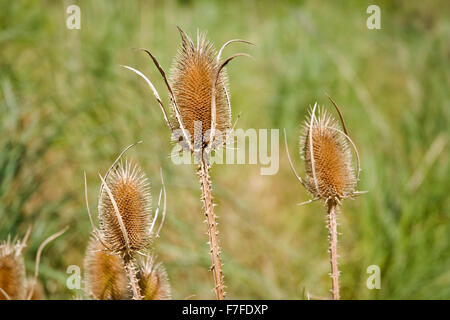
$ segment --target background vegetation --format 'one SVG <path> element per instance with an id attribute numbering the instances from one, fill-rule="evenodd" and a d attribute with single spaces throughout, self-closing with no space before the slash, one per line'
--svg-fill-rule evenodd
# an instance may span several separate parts
<path id="1" fill-rule="evenodd" d="M 239 43 L 227 49 L 227 54 L 240 51 L 252 53 L 256 60 L 238 59 L 228 67 L 233 115 L 242 114 L 238 128 L 286 128 L 292 154 L 298 147 L 297 137 L 308 106 L 316 101 L 329 106 L 324 92 L 328 92 L 341 106 L 350 132 L 362 156 L 361 190 L 370 190 L 367 195 L 345 203 L 340 218 L 340 262 L 343 299 L 450 298 L 450 179 L 449 146 L 450 10 L 448 1 L 376 1 L 381 7 L 382 30 L 368 30 L 366 8 L 375 1 L 320 2 L 316 1 L 12 1 L 1 0 L 0 8 L 0 240 L 10 235 L 23 236 L 28 225 L 33 224 L 32 236 L 26 254 L 27 269 L 31 275 L 37 248 L 44 238 L 66 225 L 70 225 L 69 231 L 45 250 L 41 265 L 41 276 L 48 299 L 70 299 L 77 293 L 65 287 L 67 265 L 81 265 L 91 229 L 83 200 L 83 170 L 87 170 L 91 208 L 95 208 L 99 183 L 98 172 L 104 172 L 125 145 L 144 140 L 128 154 L 138 161 L 151 179 L 154 200 L 160 189 L 159 168 L 163 167 L 168 193 L 168 216 L 155 250 L 167 268 L 174 298 L 213 298 L 210 264 L 197 179 L 192 166 L 173 164 L 170 160 L 169 134 L 153 97 L 143 81 L 118 65 L 127 64 L 138 68 L 149 75 L 167 102 L 163 83 L 147 56 L 131 49 L 135 47 L 150 48 L 168 70 L 179 44 L 178 25 L 191 35 L 205 30 L 217 46 L 232 38 L 248 39 L 258 45 L 252 48 Z M 306 292 L 325 298 L 330 287 L 325 217 L 320 202 L 301 207 L 295 205 L 310 198 L 290 172 L 285 151 L 280 149 L 280 171 L 274 176 L 260 176 L 259 165 L 216 165 L 212 171 L 221 232 L 225 278 L 230 298 L 303 299 Z M 81 7 L 81 30 L 67 30 L 65 8 L 73 2 Z M 381 290 L 368 290 L 366 268 L 373 264 L 381 266 Z M 295 151 L 295 164 L 301 173 L 304 165 Z"/>

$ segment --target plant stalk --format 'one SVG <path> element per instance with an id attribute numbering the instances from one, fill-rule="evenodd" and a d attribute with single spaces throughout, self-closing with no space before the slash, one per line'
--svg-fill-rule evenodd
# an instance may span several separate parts
<path id="1" fill-rule="evenodd" d="M 134 259 L 128 254 L 126 254 L 124 259 L 125 269 L 129 279 L 132 290 L 133 296 L 133 300 L 142 300 L 142 298 L 136 274 L 136 270 L 134 266 Z"/>
<path id="2" fill-rule="evenodd" d="M 331 199 L 327 202 L 328 204 L 328 219 L 329 239 L 330 245 L 329 249 L 330 253 L 331 275 L 332 283 L 332 294 L 333 300 L 340 300 L 339 279 L 338 259 L 337 248 L 338 239 L 337 226 L 337 220 L 336 218 L 338 205 L 335 199 Z"/>
<path id="3" fill-rule="evenodd" d="M 217 225 L 212 199 L 212 192 L 209 171 L 209 166 L 202 157 L 199 170 L 200 180 L 202 193 L 202 197 L 208 230 L 209 241 L 212 264 L 211 269 L 213 273 L 213 277 L 215 286 L 214 289 L 217 300 L 225 300 L 225 290 L 222 267 L 220 256 L 220 249 Z"/>

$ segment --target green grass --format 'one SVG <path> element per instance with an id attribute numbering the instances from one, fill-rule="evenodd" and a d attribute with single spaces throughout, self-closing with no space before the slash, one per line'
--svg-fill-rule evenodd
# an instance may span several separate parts
<path id="1" fill-rule="evenodd" d="M 163 81 L 146 55 L 131 48 L 150 48 L 167 71 L 179 45 L 178 24 L 190 34 L 205 30 L 217 46 L 232 38 L 244 38 L 256 43 L 256 48 L 237 43 L 226 49 L 225 55 L 241 51 L 253 54 L 256 60 L 238 59 L 228 67 L 233 115 L 243 112 L 238 128 L 286 128 L 290 146 L 298 171 L 303 172 L 303 165 L 296 150 L 301 126 L 309 105 L 317 102 L 330 106 L 324 93 L 329 93 L 342 108 L 350 134 L 359 148 L 362 170 L 359 188 L 370 193 L 344 204 L 339 226 L 342 298 L 354 299 L 450 299 L 450 165 L 449 161 L 450 91 L 449 42 L 450 32 L 449 5 L 445 0 L 427 4 L 408 1 L 380 2 L 382 30 L 367 30 L 365 9 L 373 2 L 349 1 L 339 3 L 250 1 L 181 1 L 177 2 L 79 1 L 82 17 L 81 30 L 67 30 L 64 2 L 36 1 L 0 1 L 0 240 L 9 234 L 23 236 L 28 225 L 34 226 L 26 256 L 28 275 L 32 274 L 34 256 L 40 243 L 49 235 L 69 224 L 70 230 L 44 250 L 41 273 L 48 298 L 71 298 L 75 293 L 65 287 L 65 272 L 68 265 L 82 265 L 90 229 L 83 196 L 83 170 L 87 171 L 91 209 L 95 208 L 99 183 L 98 172 L 104 173 L 117 155 L 127 144 L 144 140 L 128 154 L 138 161 L 151 179 L 154 199 L 160 191 L 159 168 L 163 167 L 168 195 L 168 217 L 155 250 L 168 271 L 174 298 L 214 298 L 209 257 L 197 178 L 193 166 L 176 166 L 170 160 L 169 134 L 153 96 L 142 80 L 118 65 L 124 64 L 139 68 L 151 78 L 167 103 Z M 325 215 L 320 202 L 301 207 L 295 205 L 309 197 L 290 172 L 285 151 L 280 149 L 280 171 L 275 176 L 260 176 L 258 165 L 218 165 L 212 168 L 214 193 L 220 225 L 225 277 L 230 298 L 302 299 L 307 291 L 317 296 L 327 296 L 330 286 Z M 366 268 L 373 263 L 381 267 L 381 290 L 368 290 Z"/>

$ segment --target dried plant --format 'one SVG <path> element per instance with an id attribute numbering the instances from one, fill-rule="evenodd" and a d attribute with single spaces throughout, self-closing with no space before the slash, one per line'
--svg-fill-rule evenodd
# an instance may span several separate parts
<path id="1" fill-rule="evenodd" d="M 31 226 L 27 231 L 22 241 L 18 240 L 11 241 L 9 237 L 7 241 L 0 244 L 0 300 L 38 300 L 43 298 L 43 290 L 41 285 L 38 280 L 39 268 L 40 260 L 43 250 L 47 244 L 61 235 L 67 230 L 67 227 L 45 239 L 38 249 L 36 256 L 34 277 L 26 279 L 26 275 L 23 255 L 23 251 L 26 246 L 31 230 Z"/>
<path id="2" fill-rule="evenodd" d="M 41 256 L 44 249 L 48 244 L 54 240 L 59 237 L 67 231 L 68 227 L 65 227 L 60 231 L 53 234 L 43 241 L 39 247 L 36 255 L 35 264 L 34 277 L 29 279 L 27 289 L 27 300 L 31 300 L 33 295 L 36 293 L 35 288 L 38 284 L 39 267 L 40 263 Z"/>
<path id="3" fill-rule="evenodd" d="M 111 166 L 103 177 L 99 174 L 102 182 L 99 193 L 98 214 L 99 228 L 95 227 L 90 211 L 87 199 L 87 187 L 85 174 L 85 188 L 86 204 L 93 231 L 93 239 L 87 249 L 85 260 L 87 276 L 86 278 L 88 293 L 96 299 L 123 299 L 129 286 L 132 292 L 133 299 L 139 300 L 143 298 L 138 282 L 137 271 L 136 254 L 147 255 L 142 252 L 147 250 L 152 240 L 158 237 L 165 218 L 166 196 L 164 184 L 159 196 L 158 206 L 152 221 L 151 202 L 151 197 L 147 178 L 138 166 L 126 160 L 125 164 L 119 161 L 124 153 L 135 144 L 124 149 Z M 159 228 L 154 232 L 155 223 L 158 217 L 162 194 L 164 194 L 164 208 L 162 214 L 162 218 Z M 122 270 L 127 275 L 123 278 Z"/>
<path id="4" fill-rule="evenodd" d="M 219 66 L 214 49 L 211 43 L 206 41 L 205 34 L 200 34 L 196 47 L 190 38 L 182 32 L 182 42 L 180 50 L 172 68 L 170 82 L 172 86 L 174 97 L 180 112 L 181 122 L 189 133 L 191 137 L 191 143 L 194 144 L 194 140 L 198 140 L 201 145 L 209 143 L 207 132 L 211 129 L 212 109 L 211 111 L 212 92 L 213 80 L 216 84 L 215 96 L 216 106 L 216 134 L 220 131 L 223 135 L 231 126 L 231 112 L 228 97 L 227 79 L 226 70 L 218 73 L 216 79 L 216 72 Z M 201 124 L 201 131 L 197 137 L 194 137 L 195 133 L 195 122 Z M 180 126 L 176 121 L 172 121 L 174 128 L 179 128 Z M 222 140 L 226 137 L 216 137 L 213 139 Z"/>
<path id="5" fill-rule="evenodd" d="M 25 298 L 26 291 L 25 272 L 25 268 L 23 254 L 23 250 L 26 245 L 26 238 L 22 241 L 12 241 L 9 239 L 1 244 L 0 245 L 0 300 L 21 300 Z"/>
<path id="6" fill-rule="evenodd" d="M 99 215 L 100 229 L 102 233 L 104 242 L 112 251 L 122 253 L 137 251 L 146 247 L 150 243 L 151 203 L 151 198 L 147 179 L 138 167 L 130 162 L 126 162 L 124 166 L 121 162 L 118 168 L 112 171 L 104 185 L 107 192 L 102 193 L 100 199 L 100 208 Z"/>
<path id="7" fill-rule="evenodd" d="M 102 186 L 106 192 L 100 192 L 99 203 L 99 216 L 101 240 L 105 246 L 111 252 L 119 255 L 123 258 L 126 271 L 128 275 L 133 294 L 133 299 L 141 299 L 140 290 L 137 283 L 134 252 L 143 249 L 149 244 L 150 238 L 151 200 L 146 179 L 135 166 L 127 162 L 124 167 L 121 161 L 118 167 L 112 170 L 106 180 L 100 175 L 102 182 Z"/>
<path id="8" fill-rule="evenodd" d="M 154 257 L 149 255 L 145 259 L 141 259 L 138 269 L 139 270 L 137 276 L 139 281 L 139 285 L 143 296 L 143 300 L 167 300 L 171 298 L 170 287 L 167 274 L 165 269 L 161 263 L 156 263 Z"/>
<path id="9" fill-rule="evenodd" d="M 126 299 L 128 295 L 128 282 L 123 260 L 121 256 L 110 252 L 106 248 L 97 238 L 92 237 L 87 248 L 86 253 L 84 267 L 85 265 L 85 279 L 87 292 L 95 299 L 100 300 L 117 300 Z"/>
<path id="10" fill-rule="evenodd" d="M 210 176 L 210 158 L 211 152 L 227 143 L 231 125 L 231 109 L 226 74 L 224 68 L 231 60 L 238 56 L 249 56 L 242 53 L 236 54 L 222 61 L 221 56 L 222 52 L 230 43 L 237 42 L 251 43 L 240 39 L 234 39 L 227 42 L 222 46 L 217 55 L 211 43 L 207 41 L 204 34 L 197 34 L 197 40 L 196 45 L 185 32 L 178 28 L 181 36 L 181 46 L 177 56 L 174 60 L 170 79 L 168 79 L 165 72 L 155 57 L 149 50 L 143 49 L 150 57 L 159 71 L 167 87 L 171 103 L 172 119 L 169 119 L 163 103 L 157 91 L 151 81 L 141 72 L 129 66 L 123 66 L 134 72 L 144 79 L 152 91 L 160 107 L 167 125 L 172 133 L 173 140 L 179 143 L 183 149 L 191 152 L 198 161 L 199 165 L 198 174 L 200 178 L 202 197 L 208 230 L 209 241 L 216 298 L 221 300 L 225 298 L 225 288 L 224 284 L 217 225 L 213 206 Z"/>
<path id="11" fill-rule="evenodd" d="M 318 111 L 317 119 L 313 120 L 314 114 L 314 108 L 309 119 L 306 121 L 303 134 L 300 141 L 301 149 L 300 153 L 305 162 L 306 174 L 305 185 L 309 192 L 317 199 L 324 199 L 335 198 L 344 199 L 349 197 L 353 194 L 356 184 L 356 176 L 353 168 L 351 150 L 346 136 L 340 129 L 334 118 L 324 109 Z"/>
<path id="12" fill-rule="evenodd" d="M 355 191 L 356 185 L 359 179 L 360 166 L 359 155 L 355 145 L 349 136 L 341 113 L 335 102 L 329 97 L 338 113 L 342 125 L 342 129 L 335 119 L 323 108 L 318 110 L 316 116 L 317 103 L 312 108 L 303 128 L 303 132 L 300 139 L 300 154 L 305 163 L 306 178 L 302 179 L 296 172 L 292 163 L 287 146 L 286 135 L 285 140 L 288 157 L 292 170 L 302 185 L 313 195 L 312 199 L 301 204 L 304 204 L 319 200 L 324 201 L 327 209 L 328 218 L 330 262 L 331 266 L 332 290 L 333 299 L 340 300 L 337 245 L 338 241 L 337 222 L 337 215 L 341 200 L 354 197 L 364 192 Z M 351 151 L 352 147 L 355 152 L 356 158 L 356 170 L 353 164 Z"/>

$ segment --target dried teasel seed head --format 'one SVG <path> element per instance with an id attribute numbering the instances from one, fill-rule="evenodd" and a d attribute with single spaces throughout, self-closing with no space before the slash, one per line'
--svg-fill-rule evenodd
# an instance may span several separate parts
<path id="1" fill-rule="evenodd" d="M 139 265 L 138 273 L 137 275 L 139 282 L 140 289 L 144 300 L 167 300 L 171 298 L 170 286 L 167 274 L 165 269 L 161 263 L 155 263 L 155 257 L 149 256 L 143 261 Z"/>
<path id="2" fill-rule="evenodd" d="M 86 251 L 84 266 L 85 270 L 85 279 L 87 291 L 94 299 L 101 300 L 117 300 L 126 299 L 128 294 L 128 279 L 125 271 L 123 259 L 117 254 L 112 253 L 106 249 L 100 241 L 94 237 L 92 237 Z"/>
<path id="3" fill-rule="evenodd" d="M 150 233 L 151 215 L 151 198 L 147 179 L 140 169 L 135 165 L 127 161 L 124 166 L 121 162 L 116 169 L 112 170 L 107 179 L 105 188 L 110 192 L 103 191 L 101 195 L 99 217 L 101 234 L 106 246 L 115 252 L 137 251 L 144 248 L 149 244 L 151 237 Z"/>
<path id="4" fill-rule="evenodd" d="M 23 259 L 22 251 L 25 245 L 23 242 L 18 241 L 14 244 L 9 240 L 0 244 L 0 300 L 20 300 L 25 298 L 26 291 L 24 257 Z"/>
<path id="5" fill-rule="evenodd" d="M 352 196 L 355 190 L 357 179 L 352 162 L 351 148 L 348 137 L 342 130 L 335 119 L 323 108 L 316 111 L 314 107 L 310 112 L 309 117 L 305 122 L 300 142 L 301 147 L 300 152 L 302 157 L 305 161 L 306 173 L 305 185 L 308 190 L 315 198 L 322 199 L 344 199 Z"/>
<path id="6" fill-rule="evenodd" d="M 196 44 L 180 29 L 182 40 L 181 46 L 172 67 L 170 81 L 175 99 L 178 106 L 183 125 L 189 133 L 191 137 L 191 142 L 197 141 L 201 141 L 203 145 L 207 144 L 209 139 L 209 135 L 204 133 L 211 129 L 211 117 L 212 87 L 220 64 L 217 60 L 216 51 L 213 47 L 212 43 L 206 40 L 205 34 L 198 35 Z M 227 87 L 227 79 L 226 70 L 221 70 L 216 83 L 216 135 L 222 134 L 221 137 L 215 135 L 214 140 L 224 141 L 226 130 L 231 127 L 231 112 Z M 173 121 L 175 129 L 179 127 L 178 121 Z M 199 128 L 194 128 L 201 123 L 201 138 Z M 196 138 L 193 134 L 197 134 Z"/>

